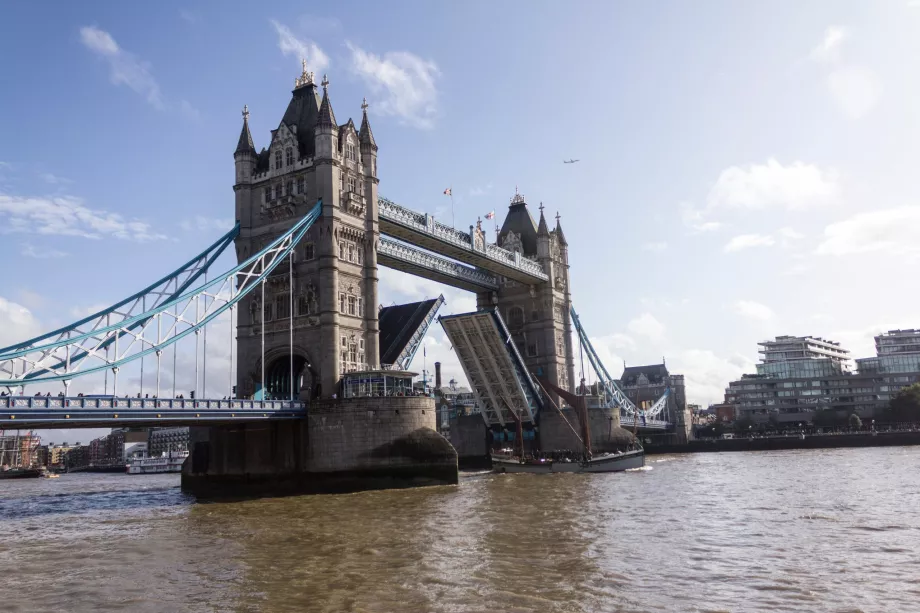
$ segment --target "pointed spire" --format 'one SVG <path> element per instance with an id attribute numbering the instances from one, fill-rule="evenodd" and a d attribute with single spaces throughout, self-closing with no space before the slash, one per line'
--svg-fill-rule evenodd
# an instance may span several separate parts
<path id="1" fill-rule="evenodd" d="M 300 76 L 295 78 L 295 89 L 306 86 L 314 86 L 314 72 L 308 72 L 305 58 L 302 58 L 302 72 Z"/>
<path id="2" fill-rule="evenodd" d="M 542 201 L 539 207 L 540 213 L 540 217 L 537 235 L 540 237 L 548 237 L 549 235 L 548 226 L 544 214 L 544 207 Z"/>
<path id="3" fill-rule="evenodd" d="M 335 118 L 328 95 L 328 90 L 329 80 L 325 74 L 321 83 L 323 90 L 323 96 L 317 119 L 317 126 L 326 126 L 337 127 L 336 119 Z"/>
<path id="4" fill-rule="evenodd" d="M 367 113 L 368 105 L 366 98 L 364 98 L 361 106 L 363 114 L 361 126 L 359 132 L 359 142 L 363 145 L 370 146 L 373 150 L 377 149 L 376 143 L 369 122 Z"/>
<path id="5" fill-rule="evenodd" d="M 562 246 L 567 246 L 567 242 L 564 236 L 561 226 L 561 217 L 557 211 L 556 220 L 556 227 L 554 231 L 556 234 L 559 241 Z"/>
<path id="6" fill-rule="evenodd" d="M 255 149 L 248 124 L 249 113 L 248 109 L 248 105 L 244 105 L 242 113 L 243 117 L 243 125 L 235 153 L 255 153 Z"/>

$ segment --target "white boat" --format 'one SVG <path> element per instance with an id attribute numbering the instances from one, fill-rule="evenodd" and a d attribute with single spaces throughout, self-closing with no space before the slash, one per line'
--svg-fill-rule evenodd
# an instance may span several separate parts
<path id="1" fill-rule="evenodd" d="M 134 474 L 176 473 L 181 472 L 183 463 L 190 453 L 187 450 L 166 452 L 157 457 L 139 456 L 128 461 L 127 468 L 127 474 Z"/>
<path id="2" fill-rule="evenodd" d="M 606 453 L 594 456 L 586 460 L 535 458 L 527 458 L 523 460 L 517 455 L 513 454 L 495 453 L 491 455 L 493 472 L 506 473 L 532 473 L 536 474 L 557 473 L 583 473 L 618 472 L 645 466 L 644 450 L 640 449 L 617 453 Z"/>

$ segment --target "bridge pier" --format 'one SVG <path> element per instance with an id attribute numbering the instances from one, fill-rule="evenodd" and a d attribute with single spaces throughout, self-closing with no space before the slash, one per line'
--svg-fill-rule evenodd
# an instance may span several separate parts
<path id="1" fill-rule="evenodd" d="M 307 419 L 287 422 L 264 422 L 233 426 L 192 428 L 190 434 L 190 455 L 182 470 L 182 490 L 203 498 L 217 498 L 352 492 L 360 490 L 456 484 L 458 480 L 457 453 L 447 440 L 436 432 L 436 414 L 434 400 L 427 397 L 367 397 L 313 402 L 310 406 Z"/>
<path id="2" fill-rule="evenodd" d="M 621 427 L 618 408 L 594 408 L 588 407 L 587 411 L 589 418 L 592 450 L 596 453 L 612 452 L 627 446 L 634 440 L 631 432 Z M 539 426 L 540 448 L 546 451 L 557 450 L 581 450 L 582 446 L 569 426 L 554 408 L 546 407 L 539 416 Z M 561 409 L 566 419 L 577 431 L 580 423 L 573 408 Z"/>

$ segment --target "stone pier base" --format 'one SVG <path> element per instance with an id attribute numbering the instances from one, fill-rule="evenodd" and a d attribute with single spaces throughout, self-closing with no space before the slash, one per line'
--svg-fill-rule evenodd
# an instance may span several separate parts
<path id="1" fill-rule="evenodd" d="M 361 490 L 455 484 L 458 480 L 457 453 L 447 440 L 435 431 L 436 420 L 434 400 L 423 397 L 394 397 L 333 400 L 312 403 L 306 420 L 250 423 L 236 426 L 191 428 L 190 437 L 190 454 L 182 470 L 182 490 L 203 498 L 241 498 L 257 496 L 352 492 Z"/>

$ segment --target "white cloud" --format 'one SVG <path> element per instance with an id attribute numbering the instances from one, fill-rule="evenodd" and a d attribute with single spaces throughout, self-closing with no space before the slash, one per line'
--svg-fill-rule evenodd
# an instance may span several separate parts
<path id="1" fill-rule="evenodd" d="M 47 183 L 52 185 L 67 184 L 71 183 L 72 181 L 63 177 L 59 177 L 51 173 L 42 173 L 40 176 L 41 179 Z"/>
<path id="2" fill-rule="evenodd" d="M 165 107 L 158 84 L 150 72 L 148 63 L 141 61 L 132 54 L 121 48 L 109 33 L 93 26 L 88 26 L 80 29 L 81 42 L 89 49 L 108 62 L 110 69 L 110 79 L 114 85 L 125 85 L 137 93 L 145 97 L 148 103 L 162 111 Z"/>
<path id="3" fill-rule="evenodd" d="M 792 240 L 796 240 L 804 238 L 804 234 L 801 233 L 792 228 L 788 227 L 785 227 L 780 229 L 779 233 L 783 238 Z"/>
<path id="4" fill-rule="evenodd" d="M 660 242 L 652 242 L 646 243 L 642 245 L 642 249 L 646 251 L 655 252 L 662 252 L 666 250 L 668 246 L 667 242 L 662 241 Z"/>
<path id="5" fill-rule="evenodd" d="M 349 42 L 347 44 L 352 54 L 352 70 L 364 80 L 374 94 L 380 97 L 377 108 L 381 114 L 398 116 L 407 124 L 418 128 L 429 129 L 433 127 L 437 111 L 437 100 L 438 94 L 435 83 L 440 74 L 437 64 L 430 60 L 424 60 L 412 53 L 401 51 L 385 53 L 382 57 L 366 51 Z"/>
<path id="6" fill-rule="evenodd" d="M 38 259 L 50 259 L 68 257 L 69 253 L 55 249 L 37 249 L 32 243 L 28 243 L 21 246 L 20 254 L 23 256 Z"/>
<path id="7" fill-rule="evenodd" d="M 180 228 L 185 231 L 204 231 L 202 232 L 215 231 L 225 232 L 234 227 L 234 221 L 230 218 L 211 218 L 203 216 L 196 216 L 192 219 L 182 220 L 179 224 Z"/>
<path id="8" fill-rule="evenodd" d="M 721 402 L 724 398 L 724 390 L 730 381 L 739 379 L 742 374 L 755 372 L 755 365 L 753 361 L 741 355 L 734 355 L 728 359 L 719 357 L 712 350 L 698 349 L 682 350 L 669 357 L 667 365 L 670 372 L 677 374 L 684 374 L 688 402 L 706 405 L 715 402 Z"/>
<path id="9" fill-rule="evenodd" d="M 680 202 L 679 206 L 682 222 L 695 233 L 699 233 L 715 231 L 721 229 L 724 224 L 716 221 L 705 221 L 704 212 L 697 208 L 691 202 Z"/>
<path id="10" fill-rule="evenodd" d="M 773 311 L 767 306 L 754 301 L 740 300 L 734 303 L 733 308 L 736 313 L 746 318 L 762 321 L 768 321 L 774 317 Z"/>
<path id="11" fill-rule="evenodd" d="M 920 206 L 907 206 L 898 208 L 862 213 L 832 224 L 826 227 L 823 240 L 816 250 L 817 255 L 845 255 L 875 252 L 890 255 L 920 255 L 920 243 L 917 239 L 920 234 Z"/>
<path id="12" fill-rule="evenodd" d="M 274 20 L 270 20 L 278 35 L 278 46 L 284 56 L 290 55 L 295 57 L 298 62 L 305 58 L 307 62 L 307 70 L 312 72 L 321 73 L 329 67 L 329 56 L 314 42 L 308 39 L 298 39 L 288 27 Z"/>
<path id="13" fill-rule="evenodd" d="M 849 32 L 844 26 L 829 26 L 825 32 L 824 38 L 820 44 L 812 50 L 810 57 L 812 60 L 820 62 L 831 62 L 839 60 L 841 46 L 849 37 Z"/>
<path id="14" fill-rule="evenodd" d="M 805 209 L 830 204 L 838 198 L 838 173 L 832 169 L 822 169 L 818 166 L 797 161 L 786 167 L 773 158 L 763 164 L 751 164 L 746 167 L 732 166 L 722 171 L 708 194 L 707 207 L 711 210 L 722 208 L 759 209 L 770 207 L 782 207 L 792 210 Z"/>
<path id="15" fill-rule="evenodd" d="M 12 196 L 0 194 L 0 218 L 5 219 L 5 231 L 52 235 L 75 236 L 96 239 L 112 237 L 139 242 L 167 239 L 166 236 L 155 232 L 148 223 L 135 220 L 125 220 L 120 214 L 87 208 L 80 199 L 70 196 L 49 198 Z"/>
<path id="16" fill-rule="evenodd" d="M 858 119 L 868 114 L 879 103 L 883 90 L 881 82 L 872 70 L 863 66 L 845 66 L 830 73 L 827 77 L 826 83 L 832 98 L 844 114 L 851 119 Z"/>
<path id="17" fill-rule="evenodd" d="M 37 293 L 21 287 L 17 292 L 17 299 L 26 307 L 30 309 L 35 309 L 39 308 L 45 304 L 45 300 L 44 297 Z"/>
<path id="18" fill-rule="evenodd" d="M 482 196 L 486 194 L 492 190 L 493 184 L 489 183 L 484 186 L 476 186 L 470 188 L 469 193 L 471 197 L 478 197 Z"/>
<path id="19" fill-rule="evenodd" d="M 41 332 L 39 323 L 28 308 L 0 297 L 0 347 L 4 347 L 36 336 Z"/>
<path id="20" fill-rule="evenodd" d="M 200 111 L 185 99 L 182 99 L 180 102 L 179 109 L 180 113 L 186 118 L 190 120 L 197 121 L 200 117 Z"/>
<path id="21" fill-rule="evenodd" d="M 644 313 L 629 322 L 627 327 L 629 331 L 635 334 L 646 337 L 654 341 L 659 341 L 664 338 L 665 326 L 649 313 Z"/>
<path id="22" fill-rule="evenodd" d="M 734 236 L 724 247 L 723 251 L 727 253 L 736 252 L 744 249 L 761 246 L 772 246 L 775 242 L 772 236 L 768 235 L 750 234 Z"/>

